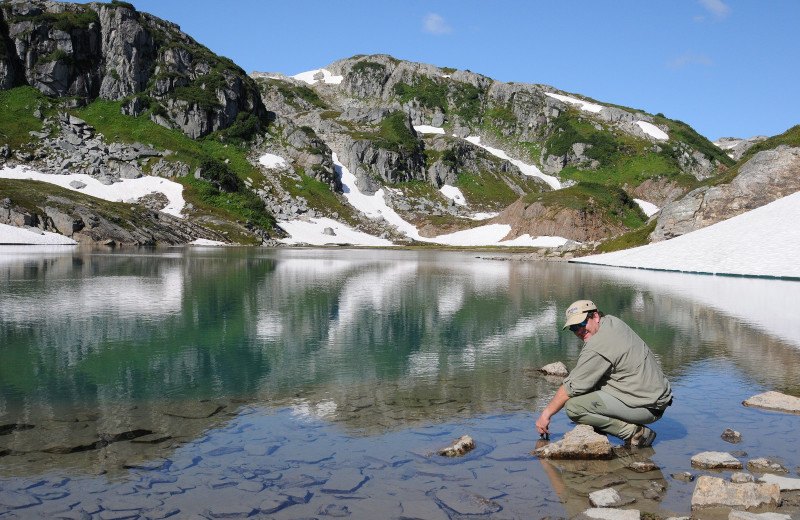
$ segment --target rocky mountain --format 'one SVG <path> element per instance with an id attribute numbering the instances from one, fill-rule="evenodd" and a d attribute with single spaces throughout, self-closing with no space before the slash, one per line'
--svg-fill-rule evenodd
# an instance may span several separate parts
<path id="1" fill-rule="evenodd" d="M 146 232 L 133 238 L 106 232 L 117 243 L 173 243 L 216 234 L 240 243 L 268 243 L 282 233 L 279 220 L 325 216 L 402 244 L 410 239 L 384 220 L 366 217 L 346 201 L 337 161 L 355 175 L 357 188 L 368 195 L 382 189 L 388 205 L 427 237 L 480 225 L 470 217 L 480 212 L 497 215 L 487 222 L 510 225 L 508 237 L 549 235 L 592 244 L 635 231 L 658 241 L 688 231 L 796 188 L 786 177 L 793 170 L 795 140 L 725 139 L 714 145 L 683 122 L 561 91 L 549 85 L 500 82 L 473 72 L 404 61 L 385 55 L 355 56 L 295 77 L 257 71 L 247 75 L 228 58 L 216 56 L 173 24 L 142 12 L 125 2 L 74 4 L 40 0 L 3 0 L 0 11 L 0 165 L 24 164 L 50 174 L 87 173 L 105 184 L 152 174 L 183 183 L 190 210 L 183 215 L 193 224 L 171 238 Z M 60 229 L 47 212 L 48 202 L 30 197 L 0 180 L 8 216 L 24 214 L 41 228 Z M 59 223 L 72 218 L 82 230 L 91 218 L 64 204 Z M 634 199 L 641 199 L 664 208 L 659 215 L 648 220 Z M 439 190 L 447 185 L 459 189 L 465 204 L 457 204 Z M 78 234 L 88 241 L 104 241 L 99 232 Z M 114 209 L 111 204 L 103 211 L 125 213 L 128 203 Z M 53 200 L 72 197 L 67 192 L 47 194 Z M 141 202 L 151 212 L 159 209 L 153 200 Z"/>
<path id="2" fill-rule="evenodd" d="M 138 11 L 128 2 L 77 4 L 38 0 L 0 2 L 0 88 L 7 89 L 21 85 L 29 85 L 51 98 L 69 98 L 72 105 L 88 104 L 96 99 L 124 101 L 123 112 L 136 117 L 147 111 L 152 120 L 164 126 L 177 128 L 194 139 L 244 122 L 257 126 L 265 120 L 266 112 L 252 80 L 230 60 L 215 55 L 181 31 L 177 25 Z"/>

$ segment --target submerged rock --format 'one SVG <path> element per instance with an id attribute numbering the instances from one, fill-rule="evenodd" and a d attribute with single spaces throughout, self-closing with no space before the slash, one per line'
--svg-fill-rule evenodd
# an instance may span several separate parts
<path id="1" fill-rule="evenodd" d="M 602 459 L 606 460 L 612 458 L 612 448 L 607 436 L 596 433 L 590 425 L 578 425 L 571 431 L 566 433 L 562 439 L 533 450 L 531 454 L 542 458 L 557 459 L 572 459 L 585 460 Z"/>
<path id="2" fill-rule="evenodd" d="M 773 391 L 769 391 L 752 397 L 744 401 L 743 404 L 745 406 L 780 412 L 796 414 L 800 415 L 800 398 Z"/>
<path id="3" fill-rule="evenodd" d="M 691 505 L 692 510 L 719 507 L 726 507 L 743 508 L 747 510 L 758 508 L 775 508 L 781 504 L 780 487 L 776 484 L 762 483 L 746 483 L 740 484 L 729 482 L 721 478 L 702 475 L 698 479 L 692 498 Z"/>
<path id="4" fill-rule="evenodd" d="M 450 445 L 437 451 L 437 454 L 441 456 L 454 457 L 460 457 L 471 451 L 475 448 L 475 442 L 470 436 L 466 435 L 456 440 Z"/>

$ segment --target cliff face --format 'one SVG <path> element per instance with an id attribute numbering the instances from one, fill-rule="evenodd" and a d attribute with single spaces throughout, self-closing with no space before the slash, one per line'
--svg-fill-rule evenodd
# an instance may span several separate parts
<path id="1" fill-rule="evenodd" d="M 214 55 L 180 30 L 179 26 L 138 11 L 124 2 L 76 4 L 37 0 L 0 2 L 0 88 L 6 89 L 21 85 L 30 85 L 46 95 L 61 98 L 75 98 L 75 103 L 86 104 L 97 98 L 124 102 L 123 112 L 136 116 L 148 110 L 152 120 L 164 126 L 178 128 L 193 139 L 230 127 L 240 120 L 253 117 L 260 123 L 266 121 L 266 112 L 254 82 L 230 60 Z"/>
<path id="2" fill-rule="evenodd" d="M 717 223 L 745 212 L 762 206 L 800 190 L 800 148 L 781 145 L 774 149 L 759 152 L 739 167 L 739 174 L 728 184 L 710 187 L 702 187 L 692 191 L 681 199 L 666 206 L 661 211 L 656 228 L 650 238 L 654 241 L 666 240 Z"/>

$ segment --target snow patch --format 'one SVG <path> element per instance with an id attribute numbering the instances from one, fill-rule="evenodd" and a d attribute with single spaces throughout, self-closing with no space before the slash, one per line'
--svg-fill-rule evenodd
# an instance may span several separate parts
<path id="1" fill-rule="evenodd" d="M 600 105 L 592 103 L 572 97 L 568 96 L 545 92 L 546 95 L 564 102 L 579 105 L 580 109 L 586 111 L 595 113 L 599 113 L 604 107 Z"/>
<path id="2" fill-rule="evenodd" d="M 77 245 L 76 241 L 60 234 L 40 230 L 37 228 L 24 228 L 12 226 L 4 224 L 0 224 L 0 245 Z M 0 247 L 0 253 L 4 253 L 5 249 Z"/>
<path id="3" fill-rule="evenodd" d="M 487 146 L 481 144 L 481 138 L 478 136 L 469 136 L 464 139 L 469 142 L 483 148 L 495 156 L 508 161 L 518 167 L 523 174 L 530 176 L 534 176 L 542 179 L 546 182 L 554 189 L 560 189 L 562 186 L 558 178 L 545 174 L 534 165 L 531 165 L 510 157 L 503 150 Z"/>
<path id="4" fill-rule="evenodd" d="M 102 184 L 99 180 L 86 174 L 55 175 L 42 173 L 31 169 L 25 166 L 16 166 L 12 168 L 7 167 L 0 169 L 0 178 L 43 181 L 105 200 L 117 202 L 133 202 L 143 196 L 159 192 L 164 194 L 168 200 L 168 205 L 160 211 L 179 217 L 185 205 L 182 195 L 183 185 L 160 177 L 146 176 L 135 179 L 122 179 L 109 185 Z M 74 180 L 85 186 L 78 188 L 71 185 Z"/>
<path id="5" fill-rule="evenodd" d="M 419 133 L 428 134 L 445 134 L 445 130 L 443 128 L 426 125 L 417 125 L 412 128 Z"/>
<path id="6" fill-rule="evenodd" d="M 636 124 L 648 135 L 658 140 L 669 140 L 669 135 L 655 125 L 651 123 L 643 121 L 637 121 Z"/>
<path id="7" fill-rule="evenodd" d="M 654 204 L 653 204 L 642 199 L 633 199 L 640 207 L 647 217 L 649 217 L 658 212 L 660 208 Z"/>
<path id="8" fill-rule="evenodd" d="M 465 198 L 460 190 L 456 187 L 449 185 L 445 184 L 439 191 L 448 198 L 452 200 L 457 204 L 464 206 L 467 204 Z"/>
<path id="9" fill-rule="evenodd" d="M 710 226 L 666 241 L 658 242 L 627 250 L 579 258 L 575 262 L 662 270 L 722 274 L 800 278 L 800 263 L 796 260 L 800 251 L 800 227 L 792 224 L 800 219 L 800 191 L 756 209 Z"/>
<path id="10" fill-rule="evenodd" d="M 259 157 L 259 163 L 266 167 L 271 169 L 276 168 L 282 168 L 287 166 L 287 163 L 285 159 L 279 156 L 272 154 L 268 153 Z"/>
<path id="11" fill-rule="evenodd" d="M 304 72 L 290 77 L 313 85 L 321 81 L 327 84 L 339 84 L 343 81 L 343 76 L 335 76 L 326 69 L 315 69 L 315 70 Z M 321 79 L 316 79 L 319 78 L 321 73 Z"/>

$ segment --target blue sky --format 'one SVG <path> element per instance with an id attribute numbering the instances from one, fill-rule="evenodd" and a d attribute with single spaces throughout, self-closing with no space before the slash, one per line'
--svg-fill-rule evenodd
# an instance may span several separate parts
<path id="1" fill-rule="evenodd" d="M 255 0 L 131 0 L 138 9 L 179 24 L 182 30 L 216 53 L 231 58 L 246 71 L 279 72 L 291 75 L 326 66 L 336 60 L 359 54 L 388 53 L 396 58 L 470 70 L 504 82 L 542 83 L 608 103 L 631 107 L 685 121 L 708 139 L 780 134 L 800 121 L 800 2 L 793 0 L 581 0 L 535 1 L 409 0 L 404 2 L 307 0 L 303 2 Z"/>

